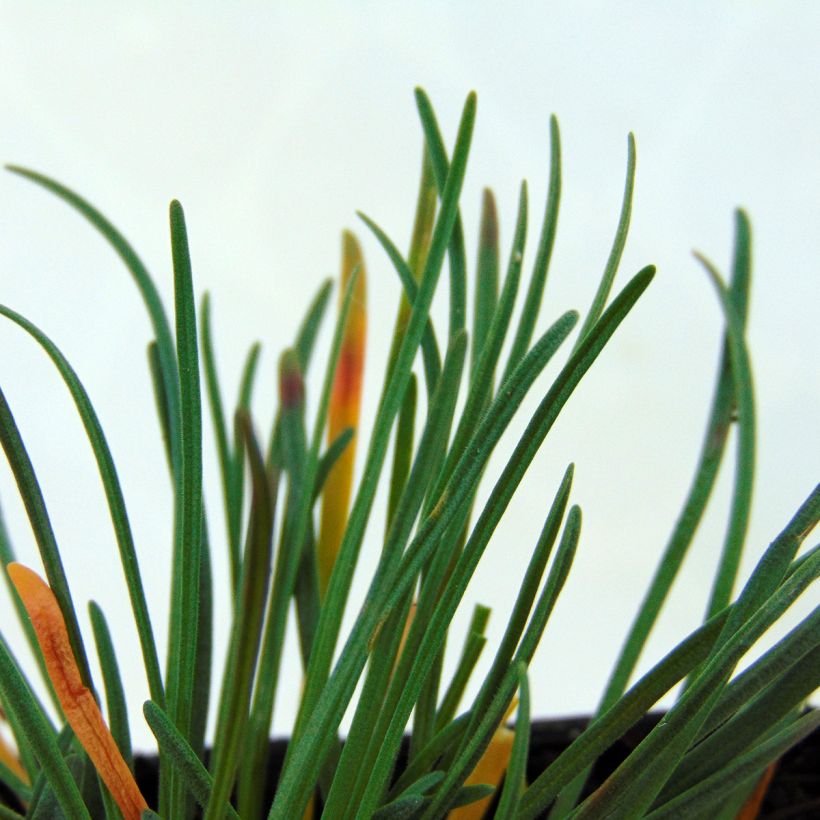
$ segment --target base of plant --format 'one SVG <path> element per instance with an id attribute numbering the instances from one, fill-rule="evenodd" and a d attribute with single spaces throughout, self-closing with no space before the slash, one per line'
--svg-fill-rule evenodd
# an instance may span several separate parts
<path id="1" fill-rule="evenodd" d="M 807 820 L 816 816 L 820 806 L 820 735 L 815 733 L 798 744 L 783 756 L 768 787 L 759 817 L 786 820 Z M 534 721 L 532 726 L 527 776 L 530 782 L 548 767 L 581 733 L 589 723 L 589 717 L 569 717 L 547 721 Z M 592 794 L 626 758 L 660 720 L 664 713 L 656 712 L 645 716 L 599 758 L 585 787 L 584 796 Z M 135 759 L 135 770 L 138 783 L 149 804 L 156 805 L 158 797 L 158 758 L 154 755 L 138 755 Z M 273 739 L 270 745 L 265 804 L 272 802 L 287 746 L 287 739 Z M 406 758 L 407 744 L 405 739 L 398 763 L 400 772 Z M 0 783 L 0 800 L 9 799 Z"/>

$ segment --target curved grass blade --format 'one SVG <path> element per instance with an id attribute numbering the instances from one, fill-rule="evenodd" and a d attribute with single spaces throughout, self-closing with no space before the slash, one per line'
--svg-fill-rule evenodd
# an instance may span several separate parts
<path id="1" fill-rule="evenodd" d="M 73 653 L 76 658 L 84 685 L 92 687 L 90 671 L 66 576 L 42 493 L 29 457 L 4 394 L 0 388 L 0 441 L 13 472 L 34 534 L 47 577 L 64 617 Z"/>
<path id="2" fill-rule="evenodd" d="M 702 256 L 696 254 L 696 258 L 703 264 L 718 292 L 728 329 L 728 345 L 730 353 L 738 418 L 738 435 L 737 460 L 729 525 L 723 547 L 706 614 L 707 619 L 727 605 L 731 599 L 739 567 L 750 515 L 755 458 L 755 414 L 751 367 L 743 336 L 743 320 L 738 314 L 731 295 L 727 290 L 714 266 Z"/>
<path id="3" fill-rule="evenodd" d="M 735 405 L 732 370 L 727 332 L 724 343 L 710 416 L 703 442 L 699 461 L 689 493 L 659 563 L 655 574 L 626 640 L 599 707 L 599 713 L 605 711 L 624 691 L 662 606 L 686 554 L 713 488 L 731 424 Z M 737 213 L 737 233 L 731 292 L 741 322 L 745 323 L 750 274 L 748 222 L 742 212 Z"/>
<path id="4" fill-rule="evenodd" d="M 448 336 L 451 337 L 465 327 L 466 311 L 466 257 L 461 219 L 457 211 L 452 228 L 448 250 L 450 270 L 450 314 Z M 431 103 L 425 92 L 420 88 L 416 88 L 415 93 L 416 102 L 432 167 L 433 174 L 443 210 L 447 191 L 447 186 L 452 170 Z M 457 146 L 454 150 L 454 158 L 459 150 Z"/>
<path id="5" fill-rule="evenodd" d="M 27 319 L 9 308 L 0 305 L 0 314 L 7 317 L 23 329 L 39 344 L 52 360 L 68 388 L 80 416 L 91 446 L 103 486 L 114 530 L 141 648 L 145 670 L 152 698 L 161 703 L 164 697 L 159 661 L 133 537 L 115 464 L 99 421 L 90 399 L 76 373 L 62 353 L 44 333 Z"/>
<path id="6" fill-rule="evenodd" d="M 271 561 L 276 487 L 271 483 L 247 413 L 240 411 L 237 418 L 248 453 L 253 485 L 248 541 L 243 565 L 241 586 L 226 667 L 227 673 L 224 681 L 213 753 L 214 785 L 205 815 L 206 820 L 214 820 L 223 817 L 239 763 L 239 750 L 246 724 L 263 623 Z"/>
<path id="7" fill-rule="evenodd" d="M 603 312 L 616 275 L 626 241 L 630 223 L 634 188 L 636 157 L 636 153 L 634 136 L 631 132 L 628 136 L 628 151 L 626 179 L 620 215 L 613 244 L 600 282 L 587 315 L 579 332 L 574 349 L 578 348 L 582 341 L 597 321 Z"/>
<path id="8" fill-rule="evenodd" d="M 615 703 L 625 690 L 663 605 L 691 544 L 715 483 L 736 406 L 728 331 L 724 339 L 710 414 L 693 480 L 689 492 L 613 669 L 596 712 L 599 716 Z M 749 224 L 744 212 L 738 210 L 736 217 L 735 254 L 730 292 L 741 322 L 745 324 L 751 273 Z M 588 775 L 587 771 L 561 793 L 550 813 L 551 820 L 565 816 L 575 805 Z"/>
<path id="9" fill-rule="evenodd" d="M 0 820 L 25 820 L 25 818 L 20 814 L 12 809 L 2 805 L 0 805 Z"/>
<path id="10" fill-rule="evenodd" d="M 89 605 L 89 613 L 102 674 L 111 733 L 123 758 L 132 773 L 134 769 L 126 701 L 124 691 L 111 635 L 104 614 L 98 605 L 92 601 Z"/>
<path id="11" fill-rule="evenodd" d="M 515 476 L 510 485 L 513 490 L 505 490 L 493 497 L 485 510 L 485 515 L 492 504 L 497 504 L 496 508 L 487 518 L 485 523 L 495 522 L 489 525 L 494 527 L 500 516 L 526 467 L 513 466 L 518 459 L 523 456 L 522 464 L 527 465 L 531 459 L 575 385 L 589 366 L 625 314 L 620 312 L 625 305 L 627 310 L 651 279 L 654 271 L 648 268 L 636 276 L 613 305 L 613 309 L 605 314 L 606 322 L 602 321 L 596 328 L 600 332 L 607 324 L 609 327 L 594 344 L 582 349 L 585 353 L 578 358 L 573 357 L 539 408 L 497 486 L 502 486 L 502 482 L 511 474 Z M 566 376 L 580 366 L 569 380 L 566 393 L 562 382 Z M 534 433 L 540 424 L 541 429 Z M 557 399 L 563 392 L 563 398 Z M 585 365 L 580 363 L 586 359 Z"/>
<path id="12" fill-rule="evenodd" d="M 481 352 L 472 374 L 469 392 L 452 442 L 434 488 L 429 492 L 425 512 L 428 513 L 443 490 L 469 439 L 492 398 L 495 368 L 506 336 L 518 288 L 526 238 L 528 207 L 527 186 L 523 181 L 520 190 L 518 212 L 515 231 L 502 292 L 493 314 Z M 414 725 L 414 739 L 418 730 L 421 739 L 427 739 L 424 729 L 431 730 L 434 704 L 438 697 L 440 659 L 430 677 L 417 710 Z M 459 522 L 454 525 L 453 537 L 464 540 L 471 508 L 470 504 Z M 449 572 L 452 567 L 445 568 L 438 566 L 425 573 L 423 585 L 440 583 L 442 571 Z M 453 552 L 453 560 L 460 547 Z"/>
<path id="13" fill-rule="evenodd" d="M 316 338 L 329 302 L 329 298 L 333 287 L 332 279 L 328 278 L 324 281 L 310 305 L 297 334 L 294 344 L 294 348 L 299 356 L 301 369 L 306 374 L 311 360 Z"/>
<path id="14" fill-rule="evenodd" d="M 550 172 L 548 192 L 536 258 L 515 337 L 512 344 L 502 380 L 506 380 L 523 358 L 529 348 L 541 304 L 556 234 L 562 182 L 561 171 L 561 152 L 560 133 L 557 119 L 553 114 L 550 119 Z"/>
<path id="15" fill-rule="evenodd" d="M 386 706 L 384 693 L 396 673 L 396 655 L 405 650 L 408 631 L 417 611 L 409 589 L 400 603 L 378 627 L 378 640 L 371 639 L 371 662 L 363 691 L 333 785 L 344 798 L 349 812 L 355 807 L 362 774 L 369 764 L 365 754 L 372 754 L 376 733 L 373 728 Z M 451 341 L 428 413 L 427 420 L 407 483 L 407 490 L 402 495 L 382 552 L 382 559 L 376 571 L 377 577 L 398 560 L 409 536 L 425 495 L 425 491 L 436 472 L 449 430 L 455 406 L 467 351 L 467 333 L 463 330 Z M 349 787 L 357 776 L 356 788 Z M 378 585 L 374 579 L 371 590 Z M 329 797 L 328 806 L 332 807 Z"/>
<path id="16" fill-rule="evenodd" d="M 123 814 L 125 820 L 138 820 L 142 810 L 147 807 L 128 766 L 122 757 L 114 739 L 105 723 L 92 693 L 84 684 L 71 648 L 64 620 L 56 598 L 48 587 L 35 573 L 17 563 L 9 565 L 8 571 L 31 619 L 46 661 L 47 668 L 67 720 Z"/>
<path id="17" fill-rule="evenodd" d="M 29 169 L 14 165 L 6 165 L 7 170 L 36 183 L 68 203 L 92 224 L 109 243 L 120 257 L 132 275 L 144 301 L 157 341 L 157 347 L 165 394 L 169 403 L 169 412 L 172 464 L 177 466 L 177 432 L 179 407 L 177 366 L 174 354 L 174 344 L 168 321 L 157 290 L 146 268 L 132 247 L 121 233 L 90 203 L 57 181 Z"/>
<path id="18" fill-rule="evenodd" d="M 360 245 L 352 232 L 343 232 L 343 252 L 340 293 L 344 293 L 354 270 L 359 269 L 351 304 L 343 332 L 343 336 L 329 404 L 327 427 L 327 439 L 330 444 L 346 429 L 352 429 L 355 434 L 350 446 L 345 449 L 328 475 L 322 500 L 319 535 L 316 550 L 320 596 L 324 596 L 336 558 L 346 524 L 352 486 L 356 443 L 355 432 L 358 427 L 364 369 L 367 316 L 366 295 L 366 274 Z"/>
<path id="19" fill-rule="evenodd" d="M 441 429 L 448 426 L 454 403 L 466 351 L 466 333 L 462 332 L 452 340 L 428 415 L 428 419 L 407 485 L 411 491 L 402 495 L 382 556 L 400 556 L 400 547 L 407 535 L 423 498 L 425 484 L 429 479 L 428 463 L 440 447 L 439 434 Z M 344 772 L 352 766 L 350 777 L 360 770 L 362 762 L 356 752 L 361 742 L 368 743 L 371 722 L 370 711 L 378 706 L 380 699 L 368 694 L 379 681 L 388 681 L 393 669 L 393 658 L 397 649 L 401 631 L 406 621 L 409 598 L 405 598 L 392 617 L 378 628 L 378 642 L 374 651 L 374 662 L 371 666 L 341 760 L 337 769 L 335 784 L 342 784 L 341 798 L 351 805 L 352 795 L 349 787 L 344 787 L 345 779 Z M 341 796 L 332 789 L 325 807 L 330 811 L 334 801 Z"/>
<path id="20" fill-rule="evenodd" d="M 175 528 L 171 615 L 166 696 L 170 715 L 183 736 L 189 736 L 192 724 L 192 709 L 196 675 L 198 646 L 200 574 L 202 549 L 202 446 L 201 407 L 195 307 L 190 259 L 184 216 L 181 205 L 174 200 L 170 207 L 171 234 L 174 275 L 178 370 L 180 377 L 180 471 L 175 493 Z M 169 792 L 170 800 L 168 814 L 183 817 L 184 790 L 172 773 Z"/>
<path id="21" fill-rule="evenodd" d="M 203 809 L 208 805 L 212 787 L 211 777 L 197 755 L 176 728 L 166 713 L 156 704 L 151 701 L 146 701 L 143 708 L 145 719 L 155 736 L 161 751 L 172 763 L 190 794 Z M 233 820 L 239 820 L 239 816 L 232 806 L 227 805 L 224 813 Z"/>

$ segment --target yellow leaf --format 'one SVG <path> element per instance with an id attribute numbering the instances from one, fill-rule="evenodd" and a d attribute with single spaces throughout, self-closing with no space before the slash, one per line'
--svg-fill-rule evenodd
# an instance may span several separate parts
<path id="1" fill-rule="evenodd" d="M 342 269 L 340 297 L 344 294 L 348 283 L 355 270 L 359 271 L 345 328 L 328 410 L 328 442 L 332 442 L 348 428 L 353 428 L 354 436 L 329 473 L 323 491 L 320 533 L 317 545 L 317 557 L 320 592 L 324 596 L 338 552 L 346 524 L 352 485 L 356 438 L 355 432 L 358 427 L 364 363 L 366 332 L 366 280 L 363 256 L 357 240 L 351 232 L 345 230 L 343 237 Z"/>
<path id="2" fill-rule="evenodd" d="M 487 749 L 466 781 L 465 785 L 489 784 L 497 788 L 500 784 L 509 765 L 514 737 L 514 732 L 502 725 L 495 733 Z M 493 799 L 494 795 L 492 794 L 469 805 L 452 810 L 448 816 L 450 820 L 481 820 Z"/>
<path id="3" fill-rule="evenodd" d="M 471 774 L 465 781 L 465 785 L 474 785 L 487 784 L 498 788 L 509 766 L 515 733 L 507 727 L 506 723 L 518 705 L 517 695 L 510 704 L 490 743 Z M 448 816 L 449 820 L 481 820 L 494 798 L 494 793 L 485 798 L 463 807 L 451 811 Z"/>

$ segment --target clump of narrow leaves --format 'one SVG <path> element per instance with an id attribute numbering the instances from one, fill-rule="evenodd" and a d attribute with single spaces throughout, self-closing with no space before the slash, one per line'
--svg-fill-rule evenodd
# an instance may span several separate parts
<path id="1" fill-rule="evenodd" d="M 359 214 L 400 279 L 393 341 L 369 440 L 359 440 L 359 417 L 367 324 L 365 263 L 358 239 L 346 231 L 335 327 L 312 418 L 306 418 L 307 376 L 332 285 L 322 285 L 295 338 L 279 359 L 278 409 L 263 442 L 250 414 L 260 346 L 250 348 L 234 413 L 229 413 L 218 382 L 208 294 L 197 313 L 184 215 L 177 201 L 169 209 L 175 290 L 173 329 L 146 267 L 122 235 L 91 204 L 53 180 L 20 167 L 9 169 L 61 197 L 94 225 L 120 256 L 142 294 L 154 331 L 147 355 L 174 492 L 172 590 L 166 668 L 162 670 L 123 494 L 101 424 L 77 373 L 42 330 L 9 307 L 0 311 L 35 340 L 58 368 L 81 417 L 102 479 L 143 657 L 150 700 L 129 712 L 105 615 L 92 601 L 89 612 L 102 679 L 95 682 L 46 502 L 6 398 L 0 391 L 0 438 L 38 544 L 43 568 L 20 566 L 0 520 L 0 561 L 43 681 L 32 687 L 0 635 L 0 717 L 15 743 L 0 738 L 0 781 L 8 797 L 0 819 L 19 818 L 299 818 L 321 810 L 326 818 L 480 818 L 493 801 L 498 818 L 732 817 L 751 799 L 766 767 L 818 725 L 818 715 L 801 707 L 820 681 L 820 612 L 817 608 L 742 674 L 733 670 L 757 640 L 819 576 L 820 550 L 798 551 L 820 516 L 820 488 L 815 488 L 768 548 L 739 594 L 734 590 L 749 517 L 755 456 L 755 414 L 749 357 L 744 338 L 751 266 L 750 224 L 737 213 L 735 252 L 728 286 L 711 263 L 700 257 L 725 313 L 725 335 L 711 412 L 692 485 L 590 726 L 532 783 L 525 780 L 531 718 L 528 667 L 571 568 L 581 535 L 581 509 L 570 501 L 574 467 L 569 464 L 547 513 L 504 632 L 475 696 L 465 700 L 468 680 L 486 644 L 487 608 L 476 607 L 453 677 L 444 679 L 442 661 L 449 625 L 485 549 L 529 465 L 573 392 L 655 275 L 650 265 L 640 271 L 610 300 L 630 221 L 636 153 L 630 134 L 623 205 L 605 270 L 586 315 L 567 311 L 534 339 L 555 237 L 562 182 L 558 123 L 551 120 L 550 182 L 545 211 L 521 305 L 529 203 L 523 182 L 513 237 L 503 274 L 494 196 L 485 191 L 469 320 L 465 241 L 459 205 L 476 111 L 475 95 L 469 96 L 449 155 L 427 96 L 416 92 L 424 140 L 422 172 L 411 244 L 406 255 L 370 217 Z M 705 621 L 637 681 L 633 671 L 705 509 L 732 426 L 737 425 L 734 488 L 727 528 Z M 294 611 L 304 672 L 301 699 L 274 801 L 266 805 L 264 781 L 288 618 Z M 579 804 L 587 774 L 597 757 L 682 680 L 682 694 L 660 723 L 606 782 Z M 557 356 L 561 365 L 482 507 L 476 493 L 490 455 L 541 371 Z M 383 481 L 389 489 L 382 551 L 352 628 L 342 640 L 340 626 L 377 489 Z M 222 680 L 211 682 L 213 549 L 226 551 L 234 615 Z M 213 418 L 226 524 L 224 536 L 206 526 L 202 484 L 202 394 Z M 160 751 L 159 802 L 149 809 L 134 776 L 128 722 L 145 718 Z M 434 328 L 429 310 L 446 262 L 449 275 L 448 327 Z M 207 757 L 205 716 L 212 697 L 219 707 Z M 343 742 L 338 729 L 359 685 L 350 731 Z M 409 731 L 408 762 L 397 769 L 398 748 Z"/>

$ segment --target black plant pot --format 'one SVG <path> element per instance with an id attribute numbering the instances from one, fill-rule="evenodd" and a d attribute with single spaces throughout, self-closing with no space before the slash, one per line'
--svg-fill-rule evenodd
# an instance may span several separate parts
<path id="1" fill-rule="evenodd" d="M 768 820 L 818 820 L 820 816 L 820 732 L 816 732 L 789 751 L 780 761 L 766 794 L 759 817 Z M 569 718 L 549 721 L 537 721 L 533 723 L 527 777 L 532 782 L 581 733 L 588 723 L 588 718 Z M 587 793 L 598 787 L 639 743 L 661 718 L 661 712 L 645 716 L 600 757 L 593 770 L 587 786 Z M 136 777 L 149 805 L 155 806 L 157 802 L 158 776 L 158 760 L 156 756 L 138 755 L 135 760 Z M 271 741 L 268 770 L 266 800 L 268 804 L 272 801 L 288 741 L 280 739 Z M 404 765 L 406 750 L 404 745 L 397 763 L 399 770 Z M 7 798 L 0 783 L 0 798 Z"/>
<path id="2" fill-rule="evenodd" d="M 770 784 L 759 817 L 768 820 L 820 820 L 820 732 L 816 732 L 788 752 L 781 760 Z M 532 728 L 527 774 L 528 782 L 533 782 L 583 730 L 590 720 L 586 716 L 548 721 L 534 721 Z M 654 713 L 644 717 L 598 759 L 587 784 L 585 795 L 599 787 L 659 721 L 663 713 Z M 138 757 L 135 762 L 137 778 L 149 803 L 156 806 L 157 772 L 157 759 L 153 757 Z M 267 777 L 266 806 L 272 801 L 287 746 L 286 739 L 272 740 Z M 404 743 L 396 766 L 400 772 L 405 764 L 407 748 Z M 492 807 L 487 816 L 492 817 Z"/>

